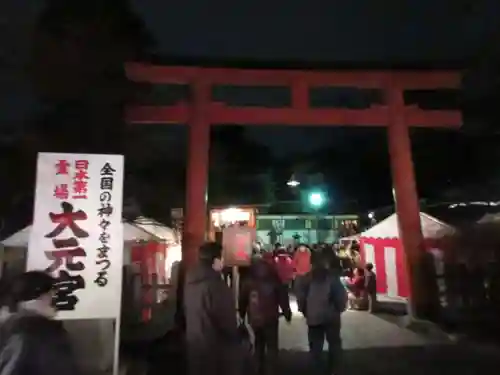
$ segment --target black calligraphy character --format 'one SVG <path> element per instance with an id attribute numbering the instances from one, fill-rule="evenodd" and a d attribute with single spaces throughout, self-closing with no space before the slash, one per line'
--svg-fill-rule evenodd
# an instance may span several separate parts
<path id="1" fill-rule="evenodd" d="M 99 224 L 100 228 L 104 231 L 108 230 L 107 229 L 111 224 L 111 222 L 107 220 L 103 219 L 102 219 Z"/>
<path id="2" fill-rule="evenodd" d="M 84 249 L 80 247 L 78 247 L 71 249 L 60 250 L 54 251 L 45 251 L 46 258 L 53 261 L 51 265 L 45 271 L 50 273 L 55 271 L 61 267 L 64 261 L 65 261 L 67 269 L 71 271 L 81 271 L 85 269 L 85 264 L 80 261 L 75 262 L 74 259 L 76 257 L 86 257 L 86 253 Z"/>
<path id="3" fill-rule="evenodd" d="M 98 209 L 98 213 L 99 217 L 103 217 L 105 215 L 108 217 L 112 215 L 114 210 L 113 206 L 111 204 L 107 203 L 101 203 L 101 208 Z"/>
<path id="4" fill-rule="evenodd" d="M 106 271 L 99 271 L 95 280 L 94 279 L 94 283 L 98 285 L 99 287 L 103 287 L 107 285 L 108 284 L 107 273 Z"/>
<path id="5" fill-rule="evenodd" d="M 109 162 L 105 163 L 100 172 L 101 176 L 113 176 L 113 173 L 117 171 L 115 170 L 114 170 L 110 164 L 111 163 L 107 163 Z"/>
<path id="6" fill-rule="evenodd" d="M 113 181 L 114 181 L 113 177 L 102 177 L 100 181 L 100 188 L 103 190 L 113 190 Z"/>
<path id="7" fill-rule="evenodd" d="M 102 260 L 98 260 L 95 262 L 97 266 L 98 265 L 104 264 L 103 268 L 102 266 L 102 271 L 105 271 L 109 269 L 111 265 L 111 261 L 107 259 L 100 259 Z"/>
<path id="8" fill-rule="evenodd" d="M 102 246 L 98 248 L 97 247 L 98 254 L 98 258 L 107 258 L 108 256 L 107 254 L 110 249 L 106 244 L 102 244 Z"/>
<path id="9" fill-rule="evenodd" d="M 85 238 L 89 236 L 89 234 L 74 222 L 80 220 L 87 220 L 87 215 L 84 211 L 80 210 L 73 212 L 73 205 L 67 202 L 62 202 L 61 205 L 63 213 L 57 214 L 50 212 L 49 216 L 52 222 L 57 224 L 57 226 L 54 230 L 44 236 L 47 238 L 53 238 L 59 235 L 68 227 L 70 228 L 75 236 L 79 238 Z"/>
<path id="10" fill-rule="evenodd" d="M 107 202 L 111 201 L 111 197 L 112 197 L 110 192 L 102 192 L 100 195 L 100 202 Z"/>
<path id="11" fill-rule="evenodd" d="M 107 232 L 102 232 L 99 236 L 99 242 L 104 243 L 102 244 L 108 243 L 108 242 L 110 238 L 110 234 L 106 233 Z"/>
<path id="12" fill-rule="evenodd" d="M 70 311 L 75 310 L 76 305 L 79 300 L 73 293 L 77 290 L 86 288 L 85 281 L 81 275 L 71 276 L 68 272 L 61 270 L 57 279 L 56 284 L 57 291 L 54 300 L 55 304 L 55 308 L 60 311 Z"/>

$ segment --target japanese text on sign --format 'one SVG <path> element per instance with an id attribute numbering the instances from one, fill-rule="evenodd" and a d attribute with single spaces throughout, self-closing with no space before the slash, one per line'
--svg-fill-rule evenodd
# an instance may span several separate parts
<path id="1" fill-rule="evenodd" d="M 75 319 L 114 318 L 120 315 L 120 307 L 123 257 L 123 227 L 121 220 L 123 185 L 123 157 L 115 155 L 68 154 L 42 153 L 38 156 L 35 206 L 33 223 L 30 233 L 27 264 L 27 270 L 45 270 L 57 279 L 54 300 L 59 319 Z"/>
<path id="2" fill-rule="evenodd" d="M 99 238 L 100 245 L 97 249 L 97 255 L 96 264 L 100 268 L 94 281 L 99 287 L 103 287 L 107 285 L 108 281 L 108 275 L 107 270 L 110 268 L 111 264 L 108 254 L 110 250 L 109 244 L 110 236 L 107 230 L 111 223 L 108 219 L 112 215 L 114 208 L 112 204 L 112 197 L 115 169 L 111 166 L 109 162 L 106 162 L 100 171 L 100 194 L 99 198 L 100 202 L 100 206 L 98 209 L 98 215 L 100 219 L 99 226 L 100 233 Z"/>
<path id="3" fill-rule="evenodd" d="M 54 168 L 55 177 L 64 179 L 57 180 L 54 190 L 54 197 L 61 200 L 61 212 L 57 213 L 51 212 L 47 213 L 55 228 L 44 236 L 52 240 L 52 248 L 44 252 L 47 259 L 51 261 L 50 265 L 46 268 L 47 272 L 54 274 L 57 280 L 55 298 L 55 307 L 59 310 L 70 311 L 74 310 L 79 300 L 74 291 L 85 288 L 85 281 L 80 272 L 85 270 L 85 262 L 87 254 L 84 247 L 79 243 L 79 239 L 87 238 L 90 234 L 80 226 L 85 225 L 88 215 L 82 210 L 75 209 L 73 205 L 67 201 L 70 197 L 69 183 L 73 182 L 73 199 L 86 199 L 89 161 L 85 160 L 76 160 L 73 166 L 67 159 L 60 159 L 55 163 Z M 72 181 L 70 176 L 73 171 Z"/>

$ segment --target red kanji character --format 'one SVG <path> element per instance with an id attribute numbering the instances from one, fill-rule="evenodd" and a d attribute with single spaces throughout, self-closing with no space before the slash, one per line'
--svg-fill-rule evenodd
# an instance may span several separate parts
<path id="1" fill-rule="evenodd" d="M 80 169 L 76 171 L 74 177 L 75 180 L 87 180 L 89 178 L 88 173 L 86 170 Z"/>
<path id="2" fill-rule="evenodd" d="M 72 249 L 61 250 L 55 251 L 45 251 L 45 254 L 48 259 L 53 261 L 51 265 L 47 267 L 46 272 L 52 273 L 61 267 L 63 263 L 64 259 L 66 263 L 66 268 L 71 271 L 81 271 L 85 269 L 85 263 L 78 261 L 74 262 L 73 257 L 86 257 L 86 253 L 84 249 L 79 247 Z"/>
<path id="3" fill-rule="evenodd" d="M 87 160 L 76 160 L 75 163 L 75 168 L 79 170 L 87 170 L 89 165 L 89 161 Z"/>
<path id="4" fill-rule="evenodd" d="M 69 174 L 69 169 L 70 165 L 67 160 L 60 160 L 56 163 L 55 168 L 56 166 L 56 174 L 59 175 L 65 175 Z"/>
<path id="5" fill-rule="evenodd" d="M 236 240 L 235 238 L 236 245 L 237 251 L 236 249 L 235 255 L 238 260 L 245 260 L 249 259 L 249 255 L 247 250 L 248 246 L 248 240 L 247 236 L 243 235 L 236 235 Z"/>
<path id="6" fill-rule="evenodd" d="M 73 191 L 75 194 L 84 195 L 88 192 L 87 186 L 88 185 L 87 181 L 77 180 L 73 182 Z"/>
<path id="7" fill-rule="evenodd" d="M 235 256 L 237 260 L 247 260 L 249 259 L 249 255 L 244 249 L 240 249 L 236 251 Z"/>
<path id="8" fill-rule="evenodd" d="M 73 190 L 74 194 L 78 194 L 73 196 L 74 199 L 87 199 L 87 195 L 86 194 L 88 190 L 87 187 L 88 183 L 84 180 L 75 180 L 73 184 Z"/>
<path id="9" fill-rule="evenodd" d="M 58 199 L 68 199 L 69 194 L 68 185 L 69 184 L 61 184 L 56 186 L 54 190 L 54 197 L 56 197 Z"/>
<path id="10" fill-rule="evenodd" d="M 55 248 L 57 249 L 73 247 L 77 247 L 78 246 L 78 242 L 76 238 L 72 237 L 73 238 L 61 239 L 53 239 L 52 242 Z"/>
<path id="11" fill-rule="evenodd" d="M 75 236 L 79 238 L 85 238 L 89 236 L 87 232 L 79 227 L 74 221 L 81 220 L 87 220 L 87 215 L 84 211 L 80 210 L 73 212 L 73 205 L 67 202 L 62 202 L 61 205 L 63 213 L 57 214 L 50 212 L 49 216 L 52 222 L 58 224 L 56 228 L 49 233 L 44 236 L 47 238 L 53 238 L 59 235 L 68 227 L 70 228 Z"/>

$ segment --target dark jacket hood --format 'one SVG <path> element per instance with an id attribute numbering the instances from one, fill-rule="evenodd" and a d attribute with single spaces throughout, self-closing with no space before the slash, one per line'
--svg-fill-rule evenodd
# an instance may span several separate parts
<path id="1" fill-rule="evenodd" d="M 212 267 L 202 264 L 198 264 L 191 269 L 187 274 L 186 279 L 186 283 L 191 284 L 199 283 L 204 282 L 210 280 L 216 280 L 221 278 L 221 274 L 213 269 Z"/>

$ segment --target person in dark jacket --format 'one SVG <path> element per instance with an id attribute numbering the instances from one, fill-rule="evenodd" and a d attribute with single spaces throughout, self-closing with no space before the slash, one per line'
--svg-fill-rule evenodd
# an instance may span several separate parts
<path id="1" fill-rule="evenodd" d="M 308 328 L 308 338 L 312 364 L 316 374 L 334 374 L 338 369 L 341 351 L 341 340 L 340 336 L 341 322 L 341 314 L 345 311 L 347 303 L 347 294 L 340 280 L 340 270 L 330 268 L 332 263 L 330 254 L 324 252 L 314 253 L 312 260 L 312 271 L 306 275 L 297 290 L 297 301 L 299 309 L 304 315 Z M 328 362 L 324 363 L 322 354 L 325 338 L 328 344 Z"/>
<path id="2" fill-rule="evenodd" d="M 284 316 L 288 323 L 291 321 L 291 312 L 287 290 L 283 288 L 278 274 L 272 265 L 263 260 L 256 260 L 250 268 L 250 272 L 247 279 L 242 288 L 239 299 L 239 311 L 242 322 L 248 315 L 248 321 L 254 332 L 255 338 L 255 357 L 257 364 L 259 374 L 267 373 L 272 374 L 276 373 L 276 369 L 278 353 L 278 339 L 279 309 L 281 308 Z"/>
<path id="3" fill-rule="evenodd" d="M 376 274 L 374 270 L 374 265 L 371 263 L 367 263 L 365 266 L 365 288 L 367 292 L 368 302 L 368 311 L 371 313 L 376 312 L 377 306 L 376 307 L 377 301 L 377 285 Z"/>
<path id="4" fill-rule="evenodd" d="M 222 249 L 221 244 L 210 242 L 201 246 L 199 250 L 199 263 L 187 272 L 184 290 L 184 304 L 186 324 L 186 338 L 188 362 L 188 374 L 193 375 L 229 375 L 238 374 L 238 354 L 237 346 L 238 340 L 237 317 L 235 301 L 232 292 L 222 278 L 221 271 L 223 270 Z"/>
<path id="5" fill-rule="evenodd" d="M 57 313 L 52 304 L 55 287 L 55 280 L 45 272 L 39 271 L 30 271 L 16 277 L 6 289 L 4 303 L 0 315 L 0 375 L 22 375 L 26 374 L 49 375 L 76 375 L 80 372 L 77 366 L 68 335 L 60 321 L 53 320 Z"/>

